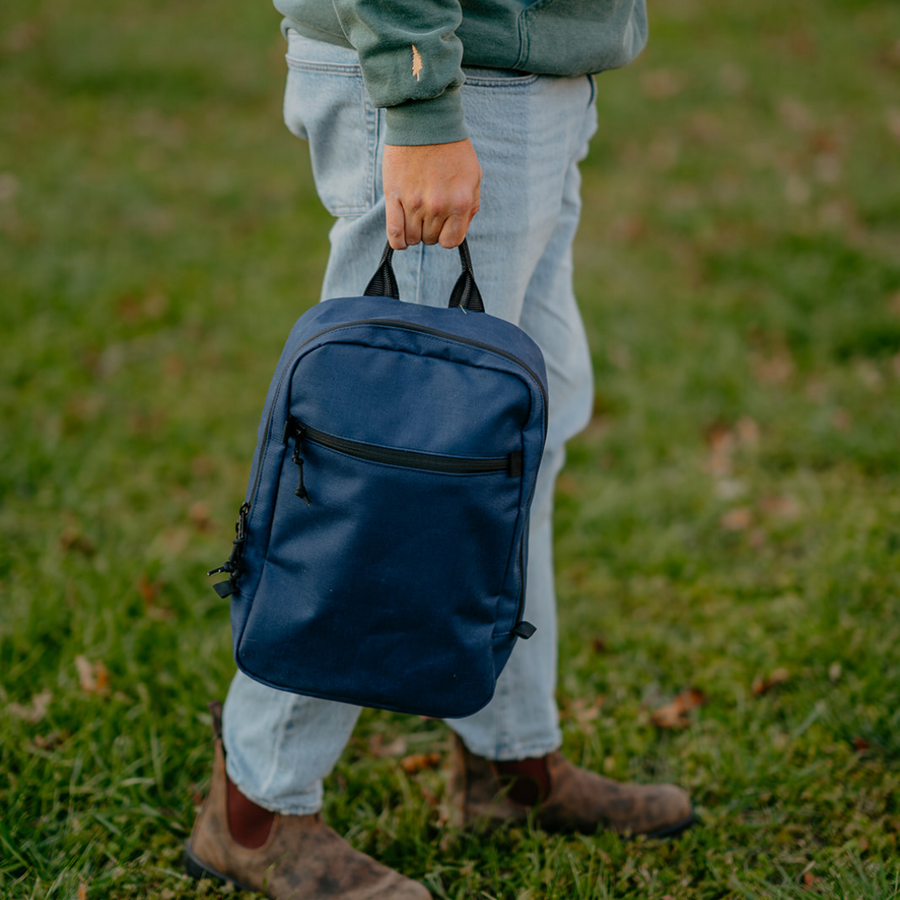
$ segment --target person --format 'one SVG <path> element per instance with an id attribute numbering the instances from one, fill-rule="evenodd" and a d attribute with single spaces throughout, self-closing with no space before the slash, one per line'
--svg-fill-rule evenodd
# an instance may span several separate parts
<path id="1" fill-rule="evenodd" d="M 317 192 L 335 219 L 322 297 L 359 295 L 378 263 L 386 235 L 393 248 L 401 299 L 444 306 L 459 269 L 455 248 L 466 235 L 488 313 L 516 322 L 539 344 L 546 359 L 550 389 L 548 438 L 532 509 L 525 608 L 538 631 L 529 642 L 519 642 L 488 705 L 474 716 L 449 722 L 455 740 L 448 791 L 462 825 L 532 821 L 549 831 L 593 831 L 598 828 L 661 837 L 677 833 L 695 821 L 687 793 L 672 785 L 619 784 L 574 766 L 563 757 L 555 696 L 557 658 L 551 522 L 554 482 L 563 462 L 565 441 L 586 425 L 592 410 L 592 376 L 588 346 L 572 287 L 572 246 L 580 211 L 579 165 L 596 126 L 594 73 L 626 64 L 643 48 L 648 28 L 643 0 L 318 0 L 274 0 L 284 16 L 288 70 L 284 112 L 287 128 L 308 142 Z M 422 900 L 430 895 L 426 888 L 353 849 L 321 821 L 322 785 L 348 740 L 360 710 L 352 706 L 272 690 L 237 672 L 227 696 L 209 798 L 200 813 L 187 848 L 186 865 L 190 875 L 221 877 L 274 898 L 364 900 Z"/>

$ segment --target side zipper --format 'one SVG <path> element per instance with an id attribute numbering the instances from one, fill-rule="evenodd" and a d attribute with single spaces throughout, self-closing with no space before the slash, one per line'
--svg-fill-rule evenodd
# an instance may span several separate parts
<path id="1" fill-rule="evenodd" d="M 311 500 L 304 484 L 303 467 L 304 461 L 300 454 L 301 441 L 308 441 L 356 458 L 377 463 L 449 474 L 483 474 L 506 472 L 512 477 L 521 477 L 523 466 L 521 451 L 514 451 L 504 457 L 455 457 L 373 445 L 335 436 L 310 427 L 290 414 L 286 421 L 281 441 L 286 444 L 293 436 L 295 443 L 291 459 L 298 468 L 298 485 L 294 493 L 310 506 Z"/>
<path id="2" fill-rule="evenodd" d="M 518 637 L 526 640 L 533 636 L 537 629 L 532 623 L 524 620 L 525 592 L 525 578 L 524 551 L 523 545 L 520 541 L 518 558 L 522 581 L 517 606 L 515 622 L 511 632 Z"/>
<path id="3" fill-rule="evenodd" d="M 224 572 L 230 576 L 227 580 L 216 583 L 214 588 L 221 598 L 225 598 L 236 592 L 240 576 L 242 572 L 242 559 L 244 546 L 246 539 L 246 528 L 250 507 L 249 502 L 244 502 L 241 506 L 235 528 L 236 535 L 233 541 L 233 548 L 228 560 L 223 565 L 207 572 L 208 576 Z"/>

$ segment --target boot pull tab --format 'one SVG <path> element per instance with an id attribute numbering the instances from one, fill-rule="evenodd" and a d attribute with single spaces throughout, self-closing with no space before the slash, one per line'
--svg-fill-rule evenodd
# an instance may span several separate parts
<path id="1" fill-rule="evenodd" d="M 217 740 L 221 740 L 222 736 L 222 714 L 223 706 L 221 702 L 217 700 L 208 703 L 208 708 L 212 718 L 212 728 L 214 736 Z"/>

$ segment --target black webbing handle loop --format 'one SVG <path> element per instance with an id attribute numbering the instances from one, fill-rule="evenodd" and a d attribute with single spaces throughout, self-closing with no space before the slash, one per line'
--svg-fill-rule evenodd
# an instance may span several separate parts
<path id="1" fill-rule="evenodd" d="M 484 312 L 484 304 L 475 280 L 471 259 L 466 239 L 459 246 L 462 271 L 452 291 L 448 304 L 449 308 L 460 307 L 466 311 Z M 377 269 L 364 292 L 364 296 L 384 296 L 399 299 L 399 291 L 392 265 L 393 250 L 388 242 L 385 248 Z"/>
<path id="2" fill-rule="evenodd" d="M 364 291 L 364 296 L 384 296 L 399 300 L 399 290 L 391 263 L 393 253 L 393 249 L 388 241 L 386 245 L 377 269 Z"/>

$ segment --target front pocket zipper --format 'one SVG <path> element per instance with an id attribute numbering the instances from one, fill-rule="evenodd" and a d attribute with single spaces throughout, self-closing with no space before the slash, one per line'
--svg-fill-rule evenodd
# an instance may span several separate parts
<path id="1" fill-rule="evenodd" d="M 282 440 L 285 445 L 293 436 L 295 443 L 292 460 L 298 466 L 298 485 L 294 493 L 309 505 L 311 500 L 304 484 L 303 469 L 304 462 L 300 453 L 301 441 L 309 441 L 352 457 L 376 463 L 448 474 L 483 474 L 506 472 L 511 477 L 521 477 L 523 464 L 521 451 L 514 451 L 502 457 L 456 457 L 373 445 L 336 436 L 318 430 L 289 415 L 285 424 Z"/>

